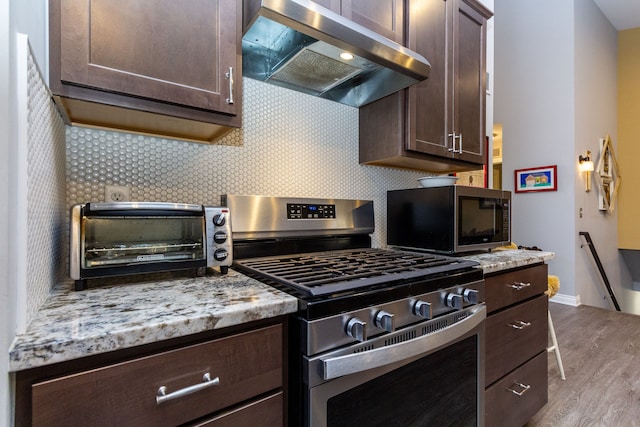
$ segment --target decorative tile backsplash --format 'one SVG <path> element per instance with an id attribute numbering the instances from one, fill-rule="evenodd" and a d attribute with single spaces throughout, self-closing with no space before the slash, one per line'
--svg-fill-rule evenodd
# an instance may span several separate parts
<path id="1" fill-rule="evenodd" d="M 255 194 L 277 196 L 364 199 L 373 200 L 376 218 L 376 230 L 373 236 L 373 246 L 386 246 L 386 190 L 415 187 L 421 173 L 358 164 L 358 112 L 355 108 L 244 78 L 243 128 L 230 132 L 218 146 L 77 127 L 64 126 L 35 63 L 29 63 L 28 225 L 28 270 L 26 277 L 27 304 L 25 318 L 27 322 L 46 298 L 55 282 L 68 279 L 68 223 L 70 206 L 79 203 L 104 200 L 104 185 L 129 186 L 132 201 L 165 201 L 217 205 L 222 194 Z"/>
<path id="2" fill-rule="evenodd" d="M 17 76 L 27 79 L 27 187 L 27 218 L 26 273 L 17 275 L 25 278 L 25 283 L 17 283 L 16 286 L 25 286 L 26 304 L 24 318 L 26 323 L 49 295 L 50 288 L 66 274 L 63 238 L 66 234 L 65 223 L 66 218 L 65 191 L 65 126 L 55 107 L 33 56 L 28 52 L 27 76 Z"/>
<path id="3" fill-rule="evenodd" d="M 104 201 L 104 185 L 128 185 L 132 201 L 163 201 L 217 205 L 222 194 L 255 194 L 275 196 L 326 197 L 373 200 L 376 217 L 376 229 L 373 239 L 374 246 L 384 246 L 386 242 L 386 190 L 415 187 L 416 180 L 425 173 L 358 165 L 358 109 L 245 78 L 243 82 L 244 88 L 243 128 L 230 132 L 219 145 L 208 145 L 78 127 L 67 127 L 67 205 L 92 201 Z"/>

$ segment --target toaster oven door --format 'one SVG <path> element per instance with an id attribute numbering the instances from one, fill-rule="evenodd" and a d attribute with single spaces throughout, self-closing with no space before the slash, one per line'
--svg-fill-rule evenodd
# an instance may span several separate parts
<path id="1" fill-rule="evenodd" d="M 72 279 L 79 279 L 156 271 L 173 270 L 202 267 L 206 266 L 206 240 L 203 208 L 195 209 L 163 209 L 163 204 L 151 205 L 144 209 L 139 208 L 125 209 L 100 209 L 85 207 L 78 221 L 79 231 L 78 236 L 79 274 Z"/>

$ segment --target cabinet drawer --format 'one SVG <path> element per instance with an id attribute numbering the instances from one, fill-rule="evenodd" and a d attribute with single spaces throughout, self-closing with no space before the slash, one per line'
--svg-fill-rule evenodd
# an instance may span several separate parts
<path id="1" fill-rule="evenodd" d="M 276 325 L 265 328 L 93 370 L 39 383 L 32 385 L 32 418 L 34 426 L 63 425 L 119 426 L 132 425 L 175 425 L 187 422 L 281 387 L 283 378 L 282 337 L 282 325 Z M 180 397 L 157 403 L 156 397 L 160 388 L 164 386 L 168 395 L 191 386 L 203 383 L 203 377 L 208 372 L 212 380 L 219 377 L 219 383 Z"/>
<path id="2" fill-rule="evenodd" d="M 283 426 L 283 392 L 278 393 L 251 403 L 231 411 L 219 415 L 211 419 L 188 425 L 190 427 L 221 427 L 244 426 L 265 426 L 274 427 Z"/>
<path id="3" fill-rule="evenodd" d="M 506 376 L 501 380 L 485 390 L 485 423 L 486 427 L 497 426 L 522 426 L 529 421 L 534 414 L 547 403 L 548 397 L 547 366 L 547 354 L 546 349 L 528 362 Z"/>
<path id="4" fill-rule="evenodd" d="M 490 384 L 497 380 L 505 374 L 523 363 L 547 347 L 548 333 L 548 300 L 546 295 L 542 295 L 534 299 L 488 317 L 486 321 L 486 355 L 485 374 L 486 384 Z"/>
<path id="5" fill-rule="evenodd" d="M 546 264 L 538 265 L 493 276 L 485 277 L 486 289 L 486 300 L 488 313 L 495 311 L 542 293 L 546 291 L 548 287 L 547 282 L 548 272 L 548 268 Z"/>

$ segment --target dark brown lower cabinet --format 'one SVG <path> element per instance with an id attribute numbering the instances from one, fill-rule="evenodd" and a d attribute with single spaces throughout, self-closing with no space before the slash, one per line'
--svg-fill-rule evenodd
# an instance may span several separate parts
<path id="1" fill-rule="evenodd" d="M 486 401 L 492 403 L 486 408 L 485 426 L 521 426 L 526 424 L 540 408 L 547 403 L 547 377 L 540 372 L 547 372 L 547 352 L 543 351 L 529 361 L 505 376 L 499 381 L 487 388 L 485 394 Z"/>
<path id="2" fill-rule="evenodd" d="M 19 379 L 17 393 L 18 399 L 30 400 L 30 414 L 17 418 L 16 425 L 51 426 L 132 426 L 203 425 L 212 426 L 257 425 L 284 426 L 283 369 L 284 337 L 283 324 L 276 324 L 147 355 L 51 378 L 26 378 L 31 383 L 26 385 Z"/>
<path id="3" fill-rule="evenodd" d="M 532 266 L 508 271 L 486 277 L 486 295 L 488 314 L 486 322 L 485 349 L 485 425 L 498 427 L 507 426 L 524 426 L 536 412 L 546 404 L 548 398 L 547 359 L 548 321 L 548 297 L 543 293 L 547 288 L 547 265 L 539 264 Z"/>

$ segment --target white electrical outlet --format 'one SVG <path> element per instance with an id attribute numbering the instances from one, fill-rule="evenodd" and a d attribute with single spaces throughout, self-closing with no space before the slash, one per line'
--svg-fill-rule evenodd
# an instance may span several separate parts
<path id="1" fill-rule="evenodd" d="M 115 202 L 130 201 L 130 191 L 127 186 L 105 185 L 105 202 Z"/>

